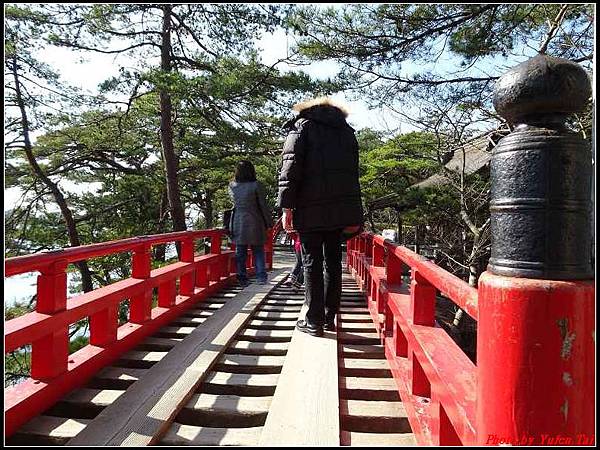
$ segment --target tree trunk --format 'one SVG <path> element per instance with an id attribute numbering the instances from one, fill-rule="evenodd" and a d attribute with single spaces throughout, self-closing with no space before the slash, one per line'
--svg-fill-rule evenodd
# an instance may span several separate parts
<path id="1" fill-rule="evenodd" d="M 57 186 L 44 172 L 38 164 L 33 153 L 32 146 L 29 134 L 29 123 L 24 101 L 22 96 L 20 82 L 17 67 L 16 55 L 14 56 L 12 68 L 15 84 L 16 98 L 17 104 L 20 110 L 25 153 L 30 166 L 35 176 L 43 182 L 50 190 L 55 200 L 59 207 L 66 226 L 70 244 L 73 247 L 81 246 L 81 242 L 78 233 L 73 215 L 69 208 L 65 198 Z M 88 292 L 94 289 L 91 274 L 86 261 L 76 263 L 80 271 L 82 278 L 82 288 L 84 292 Z"/>
<path id="2" fill-rule="evenodd" d="M 159 217 L 158 224 L 156 232 L 159 234 L 163 233 L 165 230 L 165 219 L 168 208 L 168 202 L 167 191 L 163 189 L 159 210 Z M 154 247 L 154 259 L 160 262 L 164 262 L 166 257 L 166 244 L 161 244 Z"/>
<path id="3" fill-rule="evenodd" d="M 205 219 L 206 228 L 211 228 L 214 226 L 213 213 L 214 215 L 213 204 L 213 192 L 207 188 L 205 191 L 205 198 L 203 212 Z"/>
<path id="4" fill-rule="evenodd" d="M 160 132 L 162 147 L 162 152 L 165 166 L 166 182 L 167 192 L 173 225 L 173 231 L 182 231 L 186 230 L 185 214 L 184 207 L 181 200 L 178 182 L 178 156 L 175 154 L 173 142 L 172 113 L 172 107 L 171 96 L 165 87 L 161 87 L 159 94 L 160 102 L 161 123 Z M 171 58 L 170 53 L 171 45 L 170 38 L 171 16 L 172 5 L 163 5 L 162 49 L 161 50 L 161 68 L 163 72 L 169 72 L 171 69 Z"/>
<path id="5" fill-rule="evenodd" d="M 415 242 L 414 249 L 415 253 L 420 254 L 420 227 L 419 225 L 415 225 L 414 231 L 415 233 Z"/>
<path id="6" fill-rule="evenodd" d="M 367 218 L 371 226 L 371 230 L 374 235 L 377 231 L 373 220 L 373 212 L 370 207 L 369 209 L 367 206 Z"/>
<path id="7" fill-rule="evenodd" d="M 396 209 L 397 215 L 397 242 L 401 245 L 403 245 L 402 226 L 402 214 L 400 210 L 401 209 Z"/>
<path id="8" fill-rule="evenodd" d="M 468 282 L 471 287 L 477 288 L 478 279 L 481 273 L 479 261 L 473 259 L 477 253 L 479 245 L 481 245 L 479 234 L 478 236 L 475 236 L 473 245 L 469 259 L 470 262 L 469 267 L 469 278 Z M 454 317 L 453 325 L 458 327 L 461 321 L 463 314 L 463 310 L 459 308 Z"/>

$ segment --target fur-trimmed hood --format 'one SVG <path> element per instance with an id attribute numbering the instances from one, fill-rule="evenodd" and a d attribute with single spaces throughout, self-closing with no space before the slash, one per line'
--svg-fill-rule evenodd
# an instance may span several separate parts
<path id="1" fill-rule="evenodd" d="M 313 99 L 300 102 L 296 104 L 292 107 L 292 110 L 300 113 L 304 110 L 311 108 L 315 106 L 330 106 L 338 109 L 343 113 L 344 118 L 349 115 L 349 111 L 347 106 L 341 102 L 335 100 L 329 97 L 324 96 Z"/>
<path id="2" fill-rule="evenodd" d="M 347 106 L 328 97 L 321 97 L 301 102 L 294 105 L 292 109 L 298 113 L 298 116 L 284 124 L 284 128 L 290 128 L 300 119 L 307 119 L 322 123 L 329 126 L 338 128 L 349 127 L 346 121 L 349 112 Z"/>

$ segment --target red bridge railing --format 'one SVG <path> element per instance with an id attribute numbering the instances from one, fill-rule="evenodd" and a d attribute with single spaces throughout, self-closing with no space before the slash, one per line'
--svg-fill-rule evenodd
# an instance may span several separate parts
<path id="1" fill-rule="evenodd" d="M 425 258 L 380 236 L 364 233 L 348 242 L 347 262 L 348 267 L 367 296 L 369 308 L 373 320 L 380 333 L 385 352 L 418 443 L 422 445 L 475 444 L 475 417 L 476 367 L 442 328 L 436 326 L 435 319 L 436 294 L 438 290 L 451 299 L 471 316 L 477 320 L 477 290 L 455 276 L 443 270 Z M 411 267 L 410 288 L 404 285 L 402 278 L 403 265 Z"/>
<path id="2" fill-rule="evenodd" d="M 594 403 L 584 400 L 593 390 L 594 375 L 588 369 L 593 366 L 594 343 L 582 332 L 593 330 L 594 282 L 564 282 L 496 277 L 487 273 L 483 275 L 480 284 L 484 296 L 464 281 L 445 271 L 425 258 L 380 236 L 364 233 L 348 242 L 347 267 L 367 296 L 372 318 L 379 332 L 385 352 L 417 441 L 421 445 L 532 444 L 549 443 L 559 434 L 573 443 L 589 443 L 594 431 Z M 478 322 L 478 368 L 435 321 L 435 305 L 437 292 L 442 293 L 477 321 L 480 315 L 481 302 L 485 302 L 485 323 Z M 559 349 L 564 347 L 564 340 L 559 328 L 530 323 L 522 304 L 534 311 L 530 303 L 538 304 L 535 316 L 543 323 L 542 309 L 553 308 L 559 298 L 564 302 L 559 308 L 570 328 L 574 340 L 577 332 L 582 335 L 577 347 L 578 357 L 587 359 L 565 365 L 565 354 L 559 357 Z M 571 416 L 557 403 L 550 411 L 547 399 L 551 392 L 561 392 L 556 397 L 577 406 L 578 416 Z M 499 301 L 505 303 L 514 301 L 514 314 L 511 318 L 504 314 L 494 316 L 493 303 Z M 403 283 L 402 275 L 404 266 L 410 267 L 410 288 Z M 548 394 L 541 398 L 533 385 L 548 389 Z M 502 401 L 486 402 L 488 395 Z M 583 391 L 572 390 L 573 384 L 578 384 Z M 492 292 L 501 285 L 505 292 Z M 515 354 L 518 365 L 509 361 Z M 505 367 L 500 367 L 505 356 Z M 479 342 L 483 335 L 486 342 Z"/>
<path id="3" fill-rule="evenodd" d="M 195 303 L 217 291 L 232 279 L 236 269 L 232 250 L 221 249 L 223 229 L 199 230 L 138 237 L 12 258 L 5 260 L 5 276 L 38 271 L 36 311 L 5 322 L 5 354 L 31 344 L 31 377 L 5 390 L 5 435 L 10 436 L 21 425 L 46 409 L 71 390 L 83 385 L 99 370 L 139 343 L 143 339 L 174 319 Z M 71 298 L 67 298 L 67 265 L 74 262 L 131 251 L 131 277 Z M 181 246 L 180 261 L 151 270 L 151 249 L 154 245 L 179 242 Z M 88 317 L 90 326 L 90 344 L 69 355 L 69 325 Z M 118 326 L 118 311 L 120 302 L 129 298 L 130 317 L 128 323 Z M 210 237 L 210 254 L 194 255 L 195 241 Z M 272 268 L 272 238 L 265 244 L 267 267 Z M 153 307 L 153 290 L 158 287 L 158 305 Z"/>

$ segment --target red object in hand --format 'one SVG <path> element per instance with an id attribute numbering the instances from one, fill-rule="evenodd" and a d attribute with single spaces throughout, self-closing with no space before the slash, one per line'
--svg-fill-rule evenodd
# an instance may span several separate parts
<path id="1" fill-rule="evenodd" d="M 289 234 L 290 238 L 292 239 L 294 244 L 294 249 L 296 253 L 301 252 L 301 244 L 299 234 L 296 232 L 292 232 L 290 233 Z"/>
<path id="2" fill-rule="evenodd" d="M 284 209 L 283 214 L 283 224 L 284 230 L 288 232 L 292 232 L 294 231 L 293 226 L 293 214 L 292 210 L 288 209 Z"/>

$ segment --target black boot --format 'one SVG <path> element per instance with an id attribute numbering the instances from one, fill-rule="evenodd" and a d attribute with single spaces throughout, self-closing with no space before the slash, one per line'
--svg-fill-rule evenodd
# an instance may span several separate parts
<path id="1" fill-rule="evenodd" d="M 323 325 L 323 329 L 326 331 L 335 331 L 336 329 L 334 320 L 330 320 L 332 321 L 325 321 L 327 322 Z"/>
<path id="2" fill-rule="evenodd" d="M 323 335 L 323 327 L 321 326 L 313 325 L 309 323 L 305 320 L 299 320 L 296 325 L 296 328 L 302 332 L 309 334 L 313 336 L 317 336 L 319 337 Z"/>

